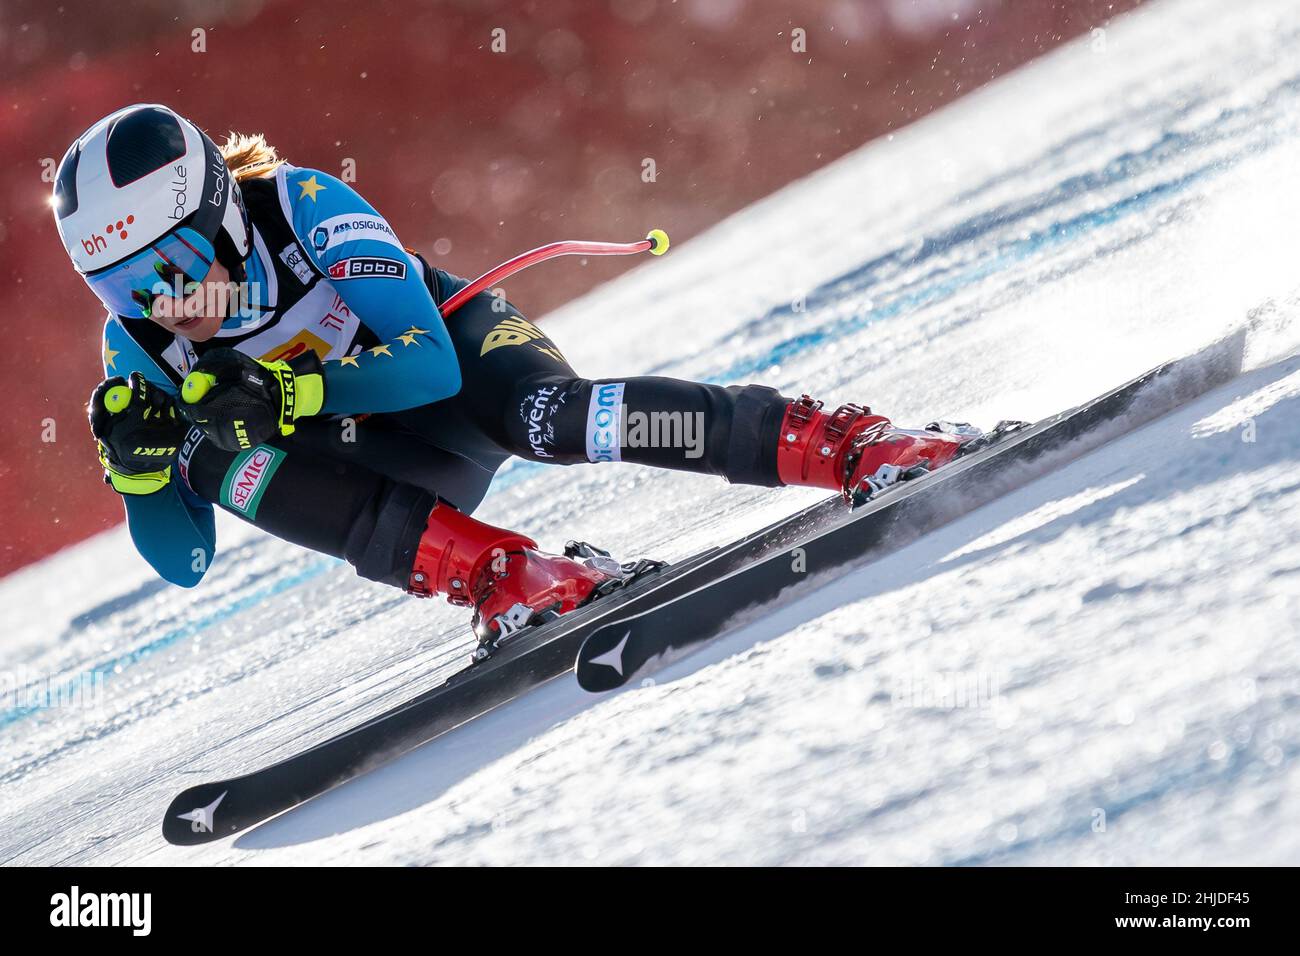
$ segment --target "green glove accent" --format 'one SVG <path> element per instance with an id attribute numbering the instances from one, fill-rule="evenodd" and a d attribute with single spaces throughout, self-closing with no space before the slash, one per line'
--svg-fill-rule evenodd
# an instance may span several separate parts
<path id="1" fill-rule="evenodd" d="M 181 386 L 182 413 L 221 449 L 240 452 L 278 436 L 294 434 L 296 421 L 320 413 L 326 396 L 323 368 L 315 352 L 308 350 L 288 361 L 260 361 L 227 347 L 206 352 Z"/>
<path id="2" fill-rule="evenodd" d="M 317 361 L 314 365 L 314 371 L 295 371 L 298 395 L 295 418 L 304 418 L 320 414 L 325 400 L 325 380 L 321 364 Z"/>
<path id="3" fill-rule="evenodd" d="M 160 471 L 144 473 L 129 474 L 118 470 L 109 460 L 105 446 L 99 442 L 99 459 L 105 470 L 105 479 L 118 493 L 136 495 L 149 495 L 161 490 L 170 482 L 171 465 L 169 465 Z"/>
<path id="4" fill-rule="evenodd" d="M 279 431 L 281 435 L 293 434 L 296 420 L 318 414 L 324 403 L 324 378 L 320 363 L 313 351 L 289 361 L 259 362 L 277 377 L 281 402 L 279 418 Z"/>
<path id="5" fill-rule="evenodd" d="M 105 470 L 105 481 L 121 494 L 150 495 L 165 486 L 170 481 L 170 469 L 187 430 L 183 421 L 178 419 L 172 397 L 158 386 L 151 384 L 138 372 L 133 372 L 127 381 L 118 376 L 100 382 L 94 390 L 87 407 L 92 434 L 96 441 L 98 456 Z"/>

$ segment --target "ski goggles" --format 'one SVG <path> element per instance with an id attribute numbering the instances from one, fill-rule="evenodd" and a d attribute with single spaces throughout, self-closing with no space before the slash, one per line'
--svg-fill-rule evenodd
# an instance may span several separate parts
<path id="1" fill-rule="evenodd" d="M 85 281 L 106 306 L 116 315 L 133 318 L 149 318 L 154 298 L 160 295 L 183 298 L 206 278 L 215 260 L 215 253 L 212 243 L 190 227 L 182 227 L 174 230 L 129 258 L 97 272 L 85 275 Z"/>

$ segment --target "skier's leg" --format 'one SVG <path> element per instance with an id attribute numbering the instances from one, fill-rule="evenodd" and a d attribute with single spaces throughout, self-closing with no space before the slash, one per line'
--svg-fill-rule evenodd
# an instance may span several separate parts
<path id="1" fill-rule="evenodd" d="M 326 459 L 351 463 L 394 480 L 421 488 L 452 504 L 459 510 L 472 514 L 485 496 L 495 471 L 495 463 L 486 465 L 436 447 L 389 418 L 382 416 L 333 419 L 312 419 L 299 423 L 293 436 L 294 446 Z"/>
<path id="2" fill-rule="evenodd" d="M 622 584 L 625 576 L 616 567 L 542 554 L 531 538 L 480 522 L 443 501 L 429 488 L 395 479 L 359 464 L 350 454 L 320 454 L 321 435 L 308 442 L 300 433 L 239 453 L 223 452 L 193 429 L 178 460 L 178 473 L 195 494 L 287 541 L 349 561 L 361 576 L 401 588 L 419 596 L 446 595 L 451 603 L 475 607 L 475 625 L 483 637 L 494 637 L 500 627 L 498 616 L 512 612 L 508 623 L 518 626 L 528 623 L 536 611 L 566 612 L 590 599 L 601 588 Z M 425 470 L 423 485 L 435 484 L 433 472 Z"/>
<path id="3" fill-rule="evenodd" d="M 420 534 L 438 499 L 433 491 L 386 477 L 347 458 L 327 456 L 307 447 L 299 435 L 279 439 L 246 452 L 226 452 L 205 441 L 195 428 L 189 435 L 178 460 L 180 476 L 197 495 L 280 538 L 318 552 L 347 560 L 366 578 L 397 586 L 406 586 Z"/>
<path id="4" fill-rule="evenodd" d="M 575 375 L 535 374 L 518 378 L 512 391 L 513 403 L 502 413 L 511 446 L 520 457 L 563 464 L 621 461 L 720 476 L 733 483 L 774 486 L 781 483 L 775 466 L 779 423 L 790 402 L 774 389 L 757 385 L 727 387 L 655 376 L 589 380 Z"/>
<path id="5" fill-rule="evenodd" d="M 775 454 L 780 421 L 790 402 L 773 389 L 756 385 L 727 387 L 654 376 L 591 380 L 579 376 L 550 339 L 506 300 L 483 293 L 466 303 L 446 321 L 460 361 L 463 386 L 455 398 L 392 416 L 431 442 L 476 460 L 513 455 L 536 461 L 563 464 L 617 460 L 718 475 L 736 483 L 779 485 Z M 430 283 L 438 302 L 458 289 L 464 282 L 435 269 Z"/>
<path id="6" fill-rule="evenodd" d="M 768 486 L 791 484 L 846 491 L 917 468 L 935 468 L 949 461 L 971 434 L 932 426 L 920 431 L 902 431 L 864 407 L 844 405 L 831 415 L 806 396 L 796 402 L 761 384 L 727 387 L 654 376 L 590 380 L 576 374 L 547 335 L 526 320 L 509 302 L 484 293 L 462 307 L 448 322 L 461 364 L 463 389 L 456 398 L 404 414 L 417 432 L 463 443 L 443 445 L 470 454 L 492 452 L 552 463 L 624 461 L 722 476 L 730 482 Z M 439 302 L 464 282 L 434 269 L 431 284 Z"/>
<path id="7" fill-rule="evenodd" d="M 524 376 L 514 382 L 514 405 L 504 411 L 509 445 L 520 457 L 560 463 L 624 461 L 721 476 L 733 483 L 767 486 L 800 485 L 843 491 L 885 485 L 911 472 L 936 468 L 951 460 L 964 443 L 979 433 L 968 426 L 932 425 L 923 430 L 897 429 L 887 419 L 857 405 L 844 405 L 829 415 L 807 396 L 793 402 L 773 389 L 758 385 L 723 387 L 660 377 L 630 377 L 620 380 L 589 380 L 557 374 Z"/>

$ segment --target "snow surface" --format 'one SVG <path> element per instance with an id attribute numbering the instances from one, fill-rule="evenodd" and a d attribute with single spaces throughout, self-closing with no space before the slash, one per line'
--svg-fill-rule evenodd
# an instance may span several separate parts
<path id="1" fill-rule="evenodd" d="M 17 864 L 564 863 L 1300 863 L 1298 620 L 1300 616 L 1300 277 L 1300 8 L 1283 0 L 1222 5 L 1192 0 L 1154 4 L 797 183 L 546 319 L 575 366 L 592 376 L 651 373 L 765 384 L 873 405 L 901 422 L 1039 417 L 1072 405 L 1244 323 L 1250 331 L 1249 368 L 1237 381 L 676 663 L 642 687 L 595 699 L 565 678 L 256 830 L 201 848 L 174 848 L 160 838 L 160 815 L 177 790 L 279 759 L 433 685 L 465 662 L 470 643 L 461 611 L 358 580 L 346 566 L 268 538 L 232 519 L 221 522 L 222 553 L 201 587 L 188 592 L 158 583 L 119 528 L 1 580 L 0 861 Z M 537 536 L 554 549 L 568 536 L 671 559 L 732 538 L 816 499 L 817 491 L 729 487 L 713 479 L 619 465 L 562 469 L 522 465 L 505 471 L 479 516 Z M 35 678 L 65 689 L 89 672 L 106 674 L 93 707 L 39 706 L 20 687 Z"/>

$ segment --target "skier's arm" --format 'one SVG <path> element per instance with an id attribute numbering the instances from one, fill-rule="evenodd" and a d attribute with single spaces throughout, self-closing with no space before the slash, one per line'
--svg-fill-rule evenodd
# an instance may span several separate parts
<path id="1" fill-rule="evenodd" d="M 137 551 L 166 581 L 184 587 L 193 587 L 201 580 L 215 553 L 216 535 L 213 507 L 186 487 L 173 462 L 169 482 L 150 494 L 122 494 L 129 531 Z M 106 376 L 128 376 L 137 370 L 154 384 L 173 394 L 176 390 L 139 346 L 117 326 L 111 317 L 105 325 L 103 358 Z"/>
<path id="2" fill-rule="evenodd" d="M 167 488 L 146 496 L 123 495 L 128 527 L 137 550 L 162 578 L 173 584 L 184 587 L 194 587 L 201 580 L 215 553 L 215 520 L 212 505 L 196 496 L 175 477 Z"/>
<path id="3" fill-rule="evenodd" d="M 330 277 L 344 303 L 378 338 L 381 344 L 360 354 L 324 363 L 325 401 L 321 411 L 326 414 L 398 411 L 451 397 L 461 389 L 459 365 L 449 335 L 415 260 L 408 254 L 387 222 L 349 185 L 316 169 L 294 169 L 283 177 L 295 230 L 319 270 Z"/>

